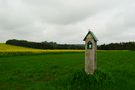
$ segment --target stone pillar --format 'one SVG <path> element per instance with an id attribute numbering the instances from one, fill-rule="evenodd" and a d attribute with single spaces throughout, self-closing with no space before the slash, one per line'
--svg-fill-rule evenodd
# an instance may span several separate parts
<path id="1" fill-rule="evenodd" d="M 96 40 L 95 36 L 92 35 L 94 35 L 90 30 L 84 39 L 85 43 L 85 72 L 88 74 L 93 74 L 95 72 L 96 68 L 96 56 L 97 42 L 97 38 Z"/>

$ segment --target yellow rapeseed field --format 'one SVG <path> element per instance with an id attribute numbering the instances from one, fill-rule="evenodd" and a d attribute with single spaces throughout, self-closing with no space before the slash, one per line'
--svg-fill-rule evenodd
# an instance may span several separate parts
<path id="1" fill-rule="evenodd" d="M 19 52 L 17 53 L 21 52 L 24 53 L 22 52 L 26 53 L 24 52 L 38 53 L 50 53 L 57 52 L 55 53 L 60 52 L 84 52 L 84 50 L 48 50 L 36 49 L 28 48 L 17 46 L 9 45 L 2 43 L 0 43 L 0 53 L 4 53 L 2 52 L 7 53 L 5 52 L 10 53 L 15 53 Z"/>

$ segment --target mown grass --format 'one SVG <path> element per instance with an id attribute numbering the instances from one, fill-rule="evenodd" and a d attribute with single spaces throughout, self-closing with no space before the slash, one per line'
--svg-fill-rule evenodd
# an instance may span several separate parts
<path id="1" fill-rule="evenodd" d="M 77 90 L 88 90 L 135 90 L 134 88 L 135 82 L 135 69 L 134 71 L 135 65 L 135 52 L 133 51 L 98 51 L 97 54 L 97 63 L 98 69 L 102 71 L 101 73 L 99 72 L 93 76 L 92 77 L 92 78 L 88 80 L 84 77 L 88 77 L 81 71 L 84 67 L 84 54 L 83 52 L 77 53 L 60 53 L 56 54 L 56 53 L 43 54 L 41 55 L 17 56 L 5 57 L 7 56 L 0 57 L 0 90 L 72 90 L 70 89 Z M 89 83 L 92 82 L 94 83 L 98 81 L 98 83 L 94 84 L 91 87 Z M 109 83 L 111 81 L 109 80 L 113 81 L 113 84 Z M 109 79 L 108 78 L 111 76 L 111 79 Z M 93 81 L 88 81 L 91 80 Z"/>

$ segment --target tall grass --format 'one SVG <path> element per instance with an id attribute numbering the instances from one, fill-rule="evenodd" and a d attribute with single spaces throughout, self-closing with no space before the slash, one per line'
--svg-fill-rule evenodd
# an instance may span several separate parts
<path id="1" fill-rule="evenodd" d="M 73 74 L 69 77 L 68 78 L 66 81 L 67 83 L 67 88 L 70 90 L 102 90 L 111 88 L 113 88 L 108 86 L 113 86 L 110 84 L 113 84 L 113 80 L 111 75 L 107 74 L 107 73 L 100 70 L 96 70 L 96 72 L 92 75 L 87 75 L 83 69 L 81 70 L 79 70 L 75 72 L 73 72 Z"/>

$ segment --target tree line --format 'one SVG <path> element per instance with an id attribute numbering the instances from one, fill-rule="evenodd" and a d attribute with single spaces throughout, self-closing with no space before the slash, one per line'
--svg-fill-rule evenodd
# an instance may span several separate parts
<path id="1" fill-rule="evenodd" d="M 85 48 L 84 44 L 58 44 L 55 42 L 49 42 L 45 41 L 41 42 L 32 42 L 24 40 L 20 40 L 12 39 L 11 40 L 7 40 L 6 43 L 7 44 L 13 45 L 26 47 L 40 49 L 83 49 Z M 106 44 L 98 45 L 97 48 L 99 50 L 135 50 L 135 42 L 123 42 L 119 43 L 114 43 Z"/>
<path id="2" fill-rule="evenodd" d="M 101 50 L 135 50 L 135 42 L 120 42 L 122 43 L 117 43 L 103 44 L 98 46 L 98 49 Z"/>
<path id="3" fill-rule="evenodd" d="M 55 42 L 49 42 L 45 41 L 41 42 L 32 42 L 24 40 L 20 40 L 12 39 L 11 40 L 7 40 L 6 43 L 7 44 L 13 45 L 26 47 L 40 49 L 84 49 L 84 45 L 80 44 L 58 44 Z"/>

